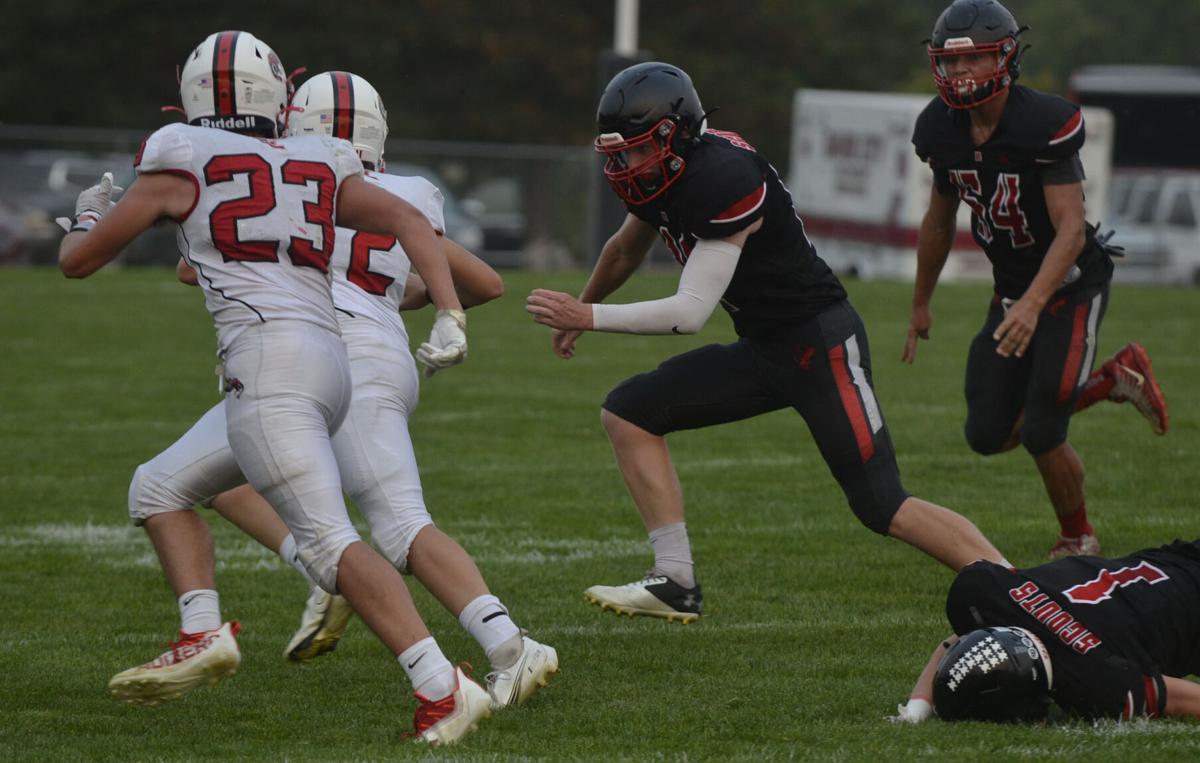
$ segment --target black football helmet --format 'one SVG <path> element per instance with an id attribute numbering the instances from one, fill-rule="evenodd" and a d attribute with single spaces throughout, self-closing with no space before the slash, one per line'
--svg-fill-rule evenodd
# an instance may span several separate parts
<path id="1" fill-rule="evenodd" d="M 955 0 L 937 19 L 927 49 L 939 95 L 949 107 L 959 109 L 974 108 L 997 97 L 1015 81 L 1019 74 L 1019 61 L 1022 51 L 1018 38 L 1024 28 L 1019 26 L 1011 13 L 996 0 Z M 994 56 L 994 70 L 987 78 L 953 76 L 953 62 L 958 56 L 984 54 Z"/>
<path id="2" fill-rule="evenodd" d="M 631 204 L 643 204 L 659 196 L 682 175 L 689 154 L 699 142 L 705 126 L 703 107 L 689 76 L 676 66 L 659 62 L 647 62 L 628 67 L 613 77 L 602 94 L 597 111 L 598 136 L 594 143 L 596 151 L 607 156 L 604 173 L 611 186 L 622 199 Z"/>
<path id="3" fill-rule="evenodd" d="M 1041 641 L 1023 628 L 990 627 L 974 631 L 962 637 L 940 660 L 934 677 L 933 704 L 938 716 L 947 721 L 972 720 L 1002 723 L 1031 722 L 1045 719 L 1052 702 L 1050 692 L 1053 687 L 1053 673 L 1049 655 Z"/>

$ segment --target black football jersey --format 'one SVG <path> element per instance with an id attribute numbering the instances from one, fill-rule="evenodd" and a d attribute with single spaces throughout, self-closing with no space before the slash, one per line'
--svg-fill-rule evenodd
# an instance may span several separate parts
<path id="1" fill-rule="evenodd" d="M 1161 715 L 1167 698 L 1163 675 L 1179 677 L 1200 672 L 1200 549 L 1196 543 L 1176 542 L 1168 546 L 1141 551 L 1123 558 L 1069 557 L 1037 567 L 1015 571 L 981 560 L 960 571 L 947 596 L 946 614 L 955 632 L 961 635 L 981 627 L 1012 626 L 1024 628 L 1038 636 L 1051 654 L 1054 700 L 1066 711 L 1087 718 L 1127 718 Z"/>
<path id="2" fill-rule="evenodd" d="M 1061 173 L 1064 162 L 1079 166 L 1078 153 L 1086 138 L 1083 117 L 1079 107 L 1057 96 L 1042 93 L 1023 86 L 1013 86 L 1000 121 L 987 143 L 974 147 L 970 134 L 970 113 L 949 108 L 935 96 L 918 117 L 912 139 L 917 155 L 931 167 L 938 190 L 944 193 L 956 193 L 972 211 L 972 236 L 991 261 L 997 293 L 1003 297 L 1019 299 L 1035 276 L 1055 236 L 1044 195 L 1043 182 L 1048 172 Z M 1085 245 L 1076 261 L 1081 276 L 1063 290 L 1071 290 L 1103 284 L 1111 276 L 1112 264 L 1108 254 L 1095 242 L 1095 230 L 1089 225 Z"/>
<path id="3" fill-rule="evenodd" d="M 698 147 L 689 155 L 682 176 L 660 197 L 642 205 L 627 205 L 630 212 L 656 229 L 681 265 L 686 262 L 697 240 L 728 238 L 762 218 L 763 226 L 747 239 L 734 274 L 722 300 L 740 337 L 760 336 L 776 328 L 801 323 L 847 297 L 842 285 L 823 260 L 818 257 L 793 207 L 791 195 L 770 163 L 736 133 L 707 129 Z"/>

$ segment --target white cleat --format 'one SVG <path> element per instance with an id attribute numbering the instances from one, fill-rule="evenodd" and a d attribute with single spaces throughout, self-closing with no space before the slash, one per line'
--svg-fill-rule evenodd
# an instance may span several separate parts
<path id="1" fill-rule="evenodd" d="M 416 738 L 433 746 L 453 744 L 478 728 L 479 723 L 491 715 L 491 697 L 481 686 L 456 667 L 457 688 L 448 696 L 436 701 L 430 700 L 419 693 L 415 695 L 420 703 L 415 713 L 414 724 Z"/>
<path id="2" fill-rule="evenodd" d="M 515 664 L 504 670 L 489 673 L 487 677 L 487 687 L 492 699 L 492 708 L 497 710 L 525 703 L 536 690 L 547 685 L 551 675 L 560 671 L 556 649 L 522 636 L 523 650 L 520 657 Z"/>
<path id="3" fill-rule="evenodd" d="M 693 588 L 685 588 L 665 576 L 651 572 L 646 578 L 620 586 L 592 586 L 585 591 L 584 596 L 590 602 L 620 614 L 657 617 L 686 624 L 696 621 L 702 613 L 702 592 L 698 582 Z"/>
<path id="4" fill-rule="evenodd" d="M 323 654 L 333 651 L 346 629 L 355 611 L 343 596 L 328 593 L 316 586 L 310 593 L 301 620 L 301 625 L 288 644 L 284 653 L 288 659 L 297 662 L 308 662 Z"/>
<path id="5" fill-rule="evenodd" d="M 236 622 L 226 622 L 219 629 L 191 634 L 180 633 L 180 639 L 172 643 L 169 650 L 152 661 L 117 674 L 109 682 L 109 690 L 115 698 L 133 704 L 151 706 L 180 698 L 198 686 L 215 684 L 219 679 L 236 673 L 242 659 L 236 640 L 240 625 Z"/>

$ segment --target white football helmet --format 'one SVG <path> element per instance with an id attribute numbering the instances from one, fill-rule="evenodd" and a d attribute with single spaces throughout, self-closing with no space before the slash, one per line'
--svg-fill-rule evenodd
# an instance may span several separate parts
<path id="1" fill-rule="evenodd" d="M 346 72 L 332 71 L 313 76 L 298 88 L 293 98 L 286 122 L 286 131 L 289 136 L 304 135 L 324 135 L 350 140 L 364 165 L 382 172 L 384 147 L 388 131 L 386 112 L 381 99 L 374 87 L 363 77 Z"/>
<path id="2" fill-rule="evenodd" d="M 264 131 L 276 137 L 279 133 L 279 119 L 289 100 L 287 79 L 280 60 L 270 47 L 250 33 L 242 31 L 223 31 L 211 35 L 198 45 L 188 58 L 180 74 L 180 96 L 188 124 L 237 131 Z"/>

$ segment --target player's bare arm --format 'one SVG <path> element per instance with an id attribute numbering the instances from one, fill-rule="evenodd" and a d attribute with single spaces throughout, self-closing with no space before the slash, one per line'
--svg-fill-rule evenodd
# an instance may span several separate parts
<path id="1" fill-rule="evenodd" d="M 1010 307 L 993 336 L 998 341 L 997 352 L 1004 357 L 1021 357 L 1029 346 L 1036 328 L 1039 314 L 1054 293 L 1059 289 L 1078 257 L 1086 241 L 1085 232 L 1086 227 L 1082 183 L 1044 185 L 1047 210 L 1056 233 L 1036 276 L 1020 299 Z"/>
<path id="2" fill-rule="evenodd" d="M 1163 713 L 1168 716 L 1185 717 L 1200 717 L 1200 685 L 1189 679 L 1163 676 L 1163 680 L 1167 690 L 1167 701 Z"/>
<path id="3" fill-rule="evenodd" d="M 593 272 L 580 295 L 579 301 L 586 303 L 599 302 L 621 286 L 643 262 L 651 247 L 657 234 L 653 228 L 632 214 L 627 214 L 621 226 L 605 243 Z M 582 331 L 572 329 L 568 330 L 555 328 L 552 332 L 552 349 L 561 359 L 573 358 L 575 342 Z"/>
<path id="4" fill-rule="evenodd" d="M 929 204 L 918 232 L 917 256 L 918 262 L 909 328 L 901 361 L 911 364 L 915 361 L 918 339 L 928 340 L 932 321 L 930 304 L 939 277 L 953 244 L 959 197 L 953 193 L 942 193 L 935 182 L 932 187 Z"/>
<path id="5" fill-rule="evenodd" d="M 59 262 L 61 271 L 69 278 L 87 277 L 115 258 L 131 241 L 161 218 L 182 218 L 194 205 L 197 189 L 193 182 L 177 175 L 166 173 L 147 173 L 139 176 L 123 196 L 122 203 L 116 205 L 96 223 L 90 231 L 76 231 L 68 233 L 60 243 Z"/>
<path id="6" fill-rule="evenodd" d="M 904 705 L 898 706 L 898 715 L 892 719 L 900 722 L 917 723 L 922 722 L 933 714 L 933 682 L 937 667 L 944 655 L 958 640 L 958 636 L 952 634 L 941 642 L 935 648 L 912 690 L 908 702 Z"/>
<path id="7" fill-rule="evenodd" d="M 620 287 L 644 261 L 657 235 L 653 227 L 631 214 L 627 214 L 621 226 L 605 243 L 592 274 L 580 294 L 580 301 L 588 303 L 600 302 Z"/>
<path id="8" fill-rule="evenodd" d="M 464 308 L 471 308 L 491 301 L 503 295 L 504 285 L 501 276 L 488 264 L 449 238 L 443 238 L 442 244 L 458 296 Z M 399 307 L 400 311 L 417 310 L 431 303 L 424 282 L 419 275 L 410 272 L 406 284 L 403 298 Z"/>
<path id="9" fill-rule="evenodd" d="M 538 289 L 527 298 L 527 309 L 536 321 L 561 330 L 594 330 L 621 333 L 648 334 L 693 334 L 701 329 L 730 283 L 741 251 L 748 237 L 762 227 L 760 219 L 733 235 L 722 239 L 697 241 L 683 270 L 677 292 L 671 296 L 663 299 L 616 305 L 587 304 L 564 293 Z"/>

